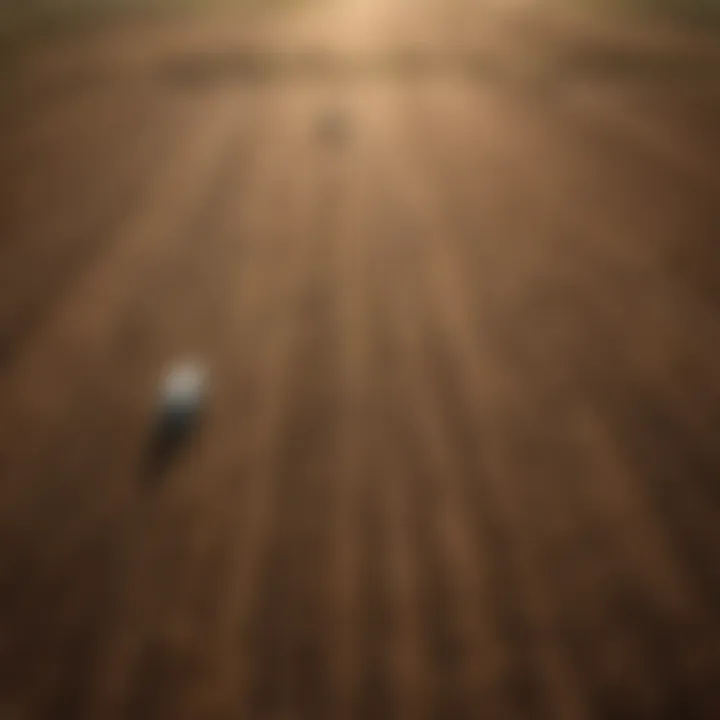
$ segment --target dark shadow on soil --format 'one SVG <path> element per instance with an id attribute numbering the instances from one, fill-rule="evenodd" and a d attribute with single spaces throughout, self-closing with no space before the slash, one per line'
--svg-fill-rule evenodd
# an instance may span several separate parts
<path id="1" fill-rule="evenodd" d="M 144 477 L 146 484 L 151 485 L 161 482 L 167 474 L 182 458 L 201 429 L 201 416 L 196 416 L 180 419 L 171 419 L 161 416 L 157 420 L 153 428 L 144 453 Z"/>

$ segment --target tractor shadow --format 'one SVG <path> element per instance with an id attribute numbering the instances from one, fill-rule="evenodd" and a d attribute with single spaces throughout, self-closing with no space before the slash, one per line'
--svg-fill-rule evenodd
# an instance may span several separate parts
<path id="1" fill-rule="evenodd" d="M 191 445 L 195 442 L 202 427 L 202 416 L 199 414 L 189 418 L 175 419 L 162 416 L 157 418 L 152 428 L 143 453 L 143 460 L 144 480 L 146 485 L 154 485 L 160 483 L 170 472 L 187 454 Z"/>

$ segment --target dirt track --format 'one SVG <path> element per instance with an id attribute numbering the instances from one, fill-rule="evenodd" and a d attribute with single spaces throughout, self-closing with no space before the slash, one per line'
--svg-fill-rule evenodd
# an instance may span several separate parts
<path id="1" fill-rule="evenodd" d="M 221 15 L 115 28 L 19 55 L 0 88 L 0 478 L 0 716 L 5 720 L 36 718 L 269 718 L 686 718 L 720 718 L 720 492 L 720 254 L 720 88 L 720 52 L 711 38 L 603 22 L 575 11 L 529 3 L 349 0 L 274 14 Z M 199 354 L 212 368 L 212 395 L 201 430 L 161 473 L 147 473 L 156 379 L 169 359 Z"/>

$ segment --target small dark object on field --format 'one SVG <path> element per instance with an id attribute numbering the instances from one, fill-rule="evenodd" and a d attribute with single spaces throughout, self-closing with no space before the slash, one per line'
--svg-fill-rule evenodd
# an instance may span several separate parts
<path id="1" fill-rule="evenodd" d="M 207 388 L 207 374 L 205 369 L 197 363 L 187 361 L 173 366 L 164 374 L 160 384 L 157 414 L 153 435 L 150 442 L 148 462 L 150 471 L 154 474 L 160 473 L 167 467 L 198 424 L 203 407 Z"/>

